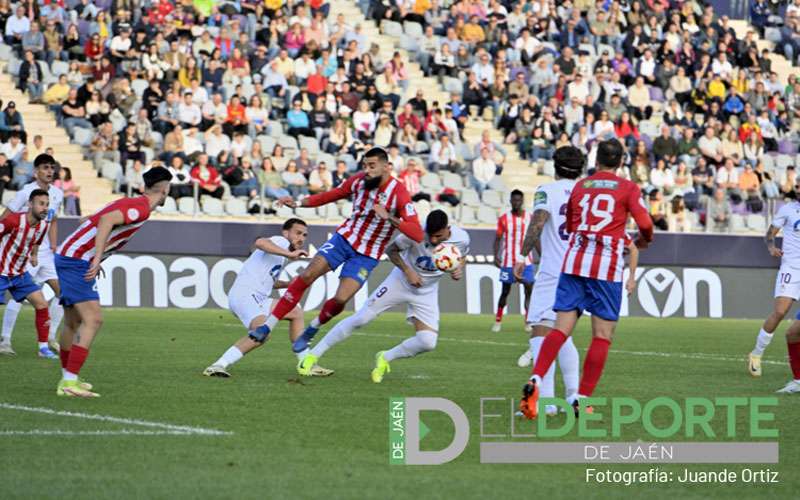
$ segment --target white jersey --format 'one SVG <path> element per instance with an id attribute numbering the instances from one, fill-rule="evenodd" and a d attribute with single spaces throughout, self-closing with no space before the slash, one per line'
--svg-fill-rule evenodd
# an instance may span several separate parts
<path id="1" fill-rule="evenodd" d="M 789 267 L 795 269 L 800 269 L 800 202 L 791 202 L 782 206 L 774 217 L 772 222 L 772 226 L 783 230 L 783 235 L 782 248 L 783 254 L 781 267 Z"/>
<path id="2" fill-rule="evenodd" d="M 243 264 L 232 287 L 230 295 L 236 290 L 238 291 L 245 290 L 249 292 L 255 291 L 267 296 L 271 294 L 274 284 L 287 260 L 285 257 L 271 254 L 256 248 Z M 274 244 L 287 251 L 290 247 L 290 243 L 284 236 L 273 236 L 268 239 Z"/>
<path id="3" fill-rule="evenodd" d="M 550 214 L 541 234 L 541 245 L 542 253 L 539 265 L 539 272 L 543 272 L 553 276 L 560 276 L 563 260 L 568 248 L 568 234 L 566 230 L 566 210 L 571 193 L 576 181 L 569 179 L 561 179 L 554 182 L 539 186 L 534 196 L 533 213 L 540 209 Z"/>
<path id="4" fill-rule="evenodd" d="M 36 189 L 40 189 L 39 184 L 35 181 L 25 185 L 21 190 L 17 192 L 13 199 L 8 203 L 7 208 L 13 213 L 27 212 L 29 205 L 29 199 L 30 193 Z M 51 184 L 48 189 L 49 201 L 49 208 L 46 220 L 49 226 L 59 213 L 64 198 L 62 190 L 56 187 Z M 46 235 L 39 248 L 39 255 L 52 253 L 49 239 Z"/>
<path id="5" fill-rule="evenodd" d="M 413 289 L 422 293 L 435 286 L 445 273 L 441 271 L 434 265 L 432 253 L 435 247 L 424 239 L 422 243 L 418 243 L 401 234 L 393 241 L 401 251 L 401 256 L 422 278 L 423 284 L 419 289 Z M 462 258 L 469 253 L 470 237 L 466 231 L 456 226 L 450 226 L 451 235 L 444 243 L 454 244 L 461 251 Z M 402 274 L 401 270 L 395 267 L 392 272 Z M 404 278 L 403 282 L 407 284 Z"/>

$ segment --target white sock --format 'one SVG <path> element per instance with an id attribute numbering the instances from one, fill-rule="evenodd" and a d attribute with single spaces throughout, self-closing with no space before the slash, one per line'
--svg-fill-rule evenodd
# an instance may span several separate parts
<path id="1" fill-rule="evenodd" d="M 752 352 L 753 355 L 761 356 L 766 348 L 770 343 L 772 339 L 773 334 L 767 332 L 762 328 L 759 333 L 757 337 L 755 346 Z"/>
<path id="2" fill-rule="evenodd" d="M 232 346 L 213 364 L 223 366 L 221 367 L 226 368 L 243 358 L 243 354 L 236 346 Z"/>
<path id="3" fill-rule="evenodd" d="M 71 381 L 78 380 L 78 375 L 70 372 L 66 370 L 63 370 L 63 379 L 66 380 Z"/>
<path id="4" fill-rule="evenodd" d="M 58 298 L 53 298 L 50 304 L 49 309 L 50 325 L 49 340 L 53 341 L 57 339 L 58 328 L 62 319 L 64 314 L 64 310 Z"/>
<path id="5" fill-rule="evenodd" d="M 310 322 L 309 326 L 316 329 L 319 329 L 321 325 L 321 322 L 320 322 L 318 317 L 314 317 Z"/>
<path id="6" fill-rule="evenodd" d="M 310 351 L 309 347 L 308 349 L 307 347 L 306 349 L 300 352 L 296 353 L 294 353 L 299 361 L 300 361 L 306 357 L 306 356 Z"/>
<path id="7" fill-rule="evenodd" d="M 412 357 L 425 352 L 432 351 L 436 345 L 438 336 L 437 333 L 429 330 L 423 330 L 417 332 L 415 336 L 407 339 L 384 353 L 384 358 L 387 362 L 401 358 Z"/>
<path id="8" fill-rule="evenodd" d="M 38 342 L 38 345 L 39 349 L 45 348 L 48 347 L 48 343 L 46 342 Z"/>
<path id="9" fill-rule="evenodd" d="M 13 331 L 17 318 L 22 307 L 22 304 L 12 299 L 11 299 L 6 306 L 4 311 L 2 325 L 2 336 L 6 341 L 10 343 Z"/>
<path id="10" fill-rule="evenodd" d="M 355 329 L 367 323 L 359 318 L 359 314 L 355 314 L 337 323 L 334 328 L 329 331 L 309 352 L 318 358 L 335 345 L 345 340 L 350 337 Z"/>
<path id="11" fill-rule="evenodd" d="M 268 328 L 272 331 L 273 331 L 280 320 L 276 317 L 274 315 L 270 314 L 265 323 Z"/>
<path id="12" fill-rule="evenodd" d="M 565 387 L 565 392 L 566 400 L 571 403 L 577 394 L 579 382 L 579 378 L 580 360 L 578 351 L 574 343 L 572 336 L 569 336 L 561 348 L 558 355 L 558 361 L 562 375 L 563 380 Z"/>
<path id="13" fill-rule="evenodd" d="M 538 383 L 540 397 L 550 398 L 554 398 L 554 381 L 555 363 L 553 363 L 548 370 L 545 375 Z M 530 339 L 531 352 L 532 356 L 532 363 L 535 365 L 537 359 L 542 345 L 544 341 L 544 337 L 537 336 Z"/>

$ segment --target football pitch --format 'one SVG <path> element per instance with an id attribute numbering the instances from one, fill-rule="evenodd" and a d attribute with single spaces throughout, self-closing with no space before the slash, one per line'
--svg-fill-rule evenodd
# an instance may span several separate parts
<path id="1" fill-rule="evenodd" d="M 780 431 L 780 464 L 480 464 L 480 398 L 517 398 L 529 371 L 515 366 L 528 341 L 519 315 L 507 316 L 502 333 L 490 333 L 493 316 L 443 315 L 437 351 L 416 358 L 395 361 L 383 384 L 373 384 L 369 378 L 375 352 L 395 345 L 412 332 L 399 313 L 385 314 L 325 355 L 319 364 L 337 371 L 331 378 L 298 378 L 283 324 L 266 345 L 231 368 L 232 379 L 205 378 L 201 372 L 244 332 L 228 311 L 202 310 L 108 309 L 103 327 L 81 376 L 94 384 L 102 398 L 91 400 L 68 400 L 54 395 L 59 376 L 58 362 L 36 359 L 32 309 L 25 308 L 15 333 L 16 358 L 0 358 L 0 498 L 171 498 L 386 498 L 618 498 L 627 494 L 655 498 L 796 498 L 800 487 L 796 465 L 800 460 L 799 395 L 779 396 L 773 424 Z M 625 396 L 644 402 L 663 395 L 681 401 L 688 397 L 770 397 L 790 379 L 782 327 L 764 356 L 764 376 L 755 380 L 746 373 L 746 358 L 759 327 L 758 321 L 622 318 L 596 396 Z M 389 464 L 389 400 L 393 397 L 442 397 L 459 404 L 470 421 L 470 440 L 464 452 L 452 462 L 436 466 Z M 586 470 L 643 471 L 655 468 L 678 475 L 684 471 L 734 471 L 770 469 L 779 472 L 777 485 L 746 482 L 693 484 L 672 482 L 624 485 L 586 481 Z M 441 450 L 453 439 L 453 425 L 444 414 L 423 412 L 422 417 L 431 432 L 420 441 L 422 450 Z M 721 441 L 765 441 L 749 437 L 747 414 L 738 412 L 736 439 L 724 437 L 725 422 L 715 419 L 711 424 Z M 618 441 L 657 441 L 638 424 L 626 427 Z M 589 341 L 588 321 L 582 320 L 575 340 L 583 357 Z M 516 418 L 516 432 L 532 432 L 534 424 Z M 580 441 L 574 430 L 559 441 Z M 499 432 L 488 423 L 484 433 Z M 562 393 L 557 372 L 557 396 Z"/>

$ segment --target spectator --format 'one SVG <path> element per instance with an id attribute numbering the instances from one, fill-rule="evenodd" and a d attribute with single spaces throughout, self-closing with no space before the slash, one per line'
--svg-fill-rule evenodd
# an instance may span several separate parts
<path id="1" fill-rule="evenodd" d="M 766 171 L 765 167 L 762 161 L 760 161 L 756 164 L 755 173 L 757 175 L 763 196 L 769 199 L 777 199 L 780 195 L 780 191 L 771 173 Z"/>
<path id="2" fill-rule="evenodd" d="M 316 194 L 330 190 L 333 186 L 333 178 L 331 172 L 329 171 L 325 162 L 320 162 L 316 168 L 311 171 L 308 182 L 308 187 L 311 194 Z"/>
<path id="3" fill-rule="evenodd" d="M 413 201 L 418 201 L 422 200 L 431 201 L 430 194 L 422 192 L 421 187 L 420 180 L 426 173 L 423 166 L 416 157 L 410 157 L 406 163 L 405 167 L 398 176 L 400 181 L 403 182 L 407 190 Z"/>
<path id="4" fill-rule="evenodd" d="M 712 231 L 717 232 L 728 232 L 732 213 L 731 207 L 724 189 L 715 189 L 713 198 L 709 201 L 707 213 L 707 223 Z"/>
<path id="5" fill-rule="evenodd" d="M 461 167 L 457 162 L 457 156 L 456 151 L 447 134 L 439 134 L 439 140 L 433 144 L 429 158 L 429 169 L 433 172 L 437 172 L 441 169 L 447 169 L 453 172 L 457 172 Z"/>
<path id="6" fill-rule="evenodd" d="M 668 225 L 664 199 L 661 191 L 657 189 L 653 189 L 648 195 L 649 203 L 649 211 L 653 224 L 656 228 L 664 231 L 668 230 Z"/>
<path id="7" fill-rule="evenodd" d="M 664 159 L 660 159 L 656 161 L 656 166 L 650 173 L 650 184 L 657 190 L 667 196 L 671 195 L 675 185 L 674 175 L 672 170 L 668 168 Z"/>
<path id="8" fill-rule="evenodd" d="M 288 130 L 288 134 L 296 138 L 301 135 L 309 137 L 317 137 L 310 127 L 310 121 L 306 112 L 302 110 L 302 103 L 296 100 L 292 105 L 292 110 L 287 113 L 287 122 L 289 126 Z"/>
<path id="9" fill-rule="evenodd" d="M 143 166 L 141 161 L 135 160 L 131 166 L 126 169 L 125 177 L 125 181 L 120 189 L 129 196 L 139 196 L 144 194 L 145 190 L 145 185 L 143 175 Z"/>
<path id="10" fill-rule="evenodd" d="M 221 200 L 224 193 L 224 189 L 222 185 L 222 180 L 217 169 L 208 163 L 208 156 L 205 154 L 200 154 L 197 158 L 197 164 L 191 170 L 191 179 L 198 184 L 200 191 L 200 195 L 208 195 Z"/>
<path id="11" fill-rule="evenodd" d="M 480 153 L 480 157 L 473 160 L 472 167 L 472 172 L 469 179 L 471 187 L 477 191 L 481 197 L 485 189 L 488 189 L 490 183 L 495 176 L 496 165 L 492 159 L 488 148 L 483 148 Z"/>
<path id="12" fill-rule="evenodd" d="M 25 9 L 22 5 L 18 5 L 15 11 L 15 15 L 8 18 L 5 23 L 5 32 L 4 30 L 6 44 L 16 47 L 21 47 L 23 36 L 30 30 L 31 26 L 30 20 L 25 14 Z"/>
<path id="13" fill-rule="evenodd" d="M 349 177 L 347 165 L 345 162 L 340 160 L 336 164 L 336 169 L 332 175 L 333 182 L 332 183 L 333 188 L 335 188 L 342 184 Z"/>
<path id="14" fill-rule="evenodd" d="M 259 182 L 263 189 L 264 196 L 271 199 L 278 199 L 283 197 L 290 196 L 290 192 L 285 188 L 285 184 L 280 173 L 277 172 L 270 158 L 263 158 L 261 168 L 258 173 Z"/>
<path id="15" fill-rule="evenodd" d="M 653 141 L 652 150 L 653 154 L 656 159 L 663 159 L 670 164 L 674 164 L 677 162 L 678 152 L 678 143 L 671 134 L 669 126 L 661 126 L 661 135 Z"/>
<path id="16" fill-rule="evenodd" d="M 85 106 L 86 118 L 88 119 L 92 126 L 97 127 L 108 121 L 111 113 L 111 108 L 108 102 L 102 98 L 100 92 L 93 91 L 90 100 L 86 102 Z"/>
<path id="17" fill-rule="evenodd" d="M 183 94 L 183 101 L 178 106 L 178 119 L 181 125 L 185 129 L 201 126 L 202 114 L 200 107 L 192 101 L 193 94 L 189 90 Z"/>
<path id="18" fill-rule="evenodd" d="M 35 58 L 34 53 L 30 50 L 26 50 L 24 54 L 24 60 L 19 69 L 19 81 L 18 88 L 23 91 L 27 91 L 30 99 L 31 103 L 37 103 L 41 101 L 44 90 L 43 83 L 43 72 L 39 62 Z"/>
<path id="19" fill-rule="evenodd" d="M 17 161 L 13 162 L 13 166 L 14 166 L 12 174 L 11 188 L 15 190 L 19 190 L 23 188 L 25 184 L 33 181 L 33 175 L 34 171 L 33 164 L 29 159 L 27 148 L 22 150 L 21 156 Z"/>
<path id="20" fill-rule="evenodd" d="M 692 232 L 692 226 L 684 200 L 682 196 L 678 195 L 678 196 L 673 197 L 670 203 L 670 212 L 668 216 L 668 230 L 672 232 Z"/>
<path id="21" fill-rule="evenodd" d="M 761 188 L 758 176 L 754 171 L 750 164 L 745 164 L 744 170 L 739 177 L 738 189 L 742 194 L 747 202 L 748 209 L 754 213 L 760 213 L 763 209 L 763 203 L 761 199 Z"/>
<path id="22" fill-rule="evenodd" d="M 306 177 L 298 171 L 297 163 L 293 160 L 290 160 L 287 165 L 286 170 L 281 175 L 285 187 L 293 198 L 304 196 L 309 194 Z"/>
<path id="23" fill-rule="evenodd" d="M 223 129 L 227 135 L 232 136 L 236 134 L 247 134 L 249 130 L 245 107 L 242 103 L 238 95 L 233 95 L 227 107 L 227 112 L 225 121 L 223 125 Z"/>
<path id="24" fill-rule="evenodd" d="M 170 196 L 177 198 L 193 196 L 193 180 L 191 174 L 182 157 L 178 156 L 174 156 L 171 160 L 169 170 L 172 175 L 170 183 Z"/>
<path id="25" fill-rule="evenodd" d="M 60 114 L 62 118 L 62 123 L 70 136 L 74 135 L 74 129 L 78 127 L 90 129 L 93 127 L 86 117 L 86 111 L 84 105 L 78 100 L 78 90 L 73 88 L 69 92 L 67 99 L 62 105 L 60 109 Z"/>
<path id="26" fill-rule="evenodd" d="M 70 168 L 62 166 L 59 170 L 59 178 L 55 180 L 54 185 L 63 191 L 64 195 L 64 214 L 70 216 L 81 216 L 80 199 L 80 187 L 73 180 Z"/>
<path id="27" fill-rule="evenodd" d="M 716 176 L 716 188 L 724 190 L 733 197 L 735 203 L 741 199 L 741 193 L 739 190 L 739 176 L 738 172 L 734 167 L 733 159 L 725 159 L 724 167 L 718 169 Z"/>
<path id="28" fill-rule="evenodd" d="M 722 153 L 722 145 L 720 139 L 716 136 L 713 128 L 708 126 L 705 130 L 705 134 L 699 139 L 698 146 L 701 153 L 708 163 L 715 165 L 720 165 L 723 163 L 724 157 Z"/>
<path id="29" fill-rule="evenodd" d="M 125 170 L 128 168 L 128 161 L 137 161 L 143 164 L 145 161 L 145 156 L 142 150 L 142 144 L 136 132 L 136 125 L 130 122 L 121 133 L 118 142 L 120 150 L 120 162 Z"/>
<path id="30" fill-rule="evenodd" d="M 8 187 L 12 180 L 12 167 L 4 153 L 0 152 L 0 200 L 7 186 Z"/>
<path id="31" fill-rule="evenodd" d="M 690 196 L 694 196 L 693 176 L 685 162 L 681 161 L 677 166 L 674 176 L 674 191 L 675 195 L 685 197 Z"/>
<path id="32" fill-rule="evenodd" d="M 238 164 L 235 164 L 224 171 L 224 179 L 231 188 L 231 195 L 239 197 L 247 197 L 252 200 L 258 196 L 259 184 L 256 174 L 253 170 L 252 165 L 252 161 L 250 157 L 244 156 Z"/>

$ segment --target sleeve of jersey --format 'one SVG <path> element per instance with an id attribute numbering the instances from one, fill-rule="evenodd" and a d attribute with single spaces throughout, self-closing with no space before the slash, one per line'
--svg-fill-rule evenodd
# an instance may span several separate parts
<path id="1" fill-rule="evenodd" d="M 548 195 L 546 191 L 540 188 L 535 192 L 534 198 L 533 211 L 542 210 L 549 213 L 549 204 Z"/>
<path id="2" fill-rule="evenodd" d="M 352 187 L 356 180 L 360 179 L 362 176 L 352 176 L 339 186 L 328 191 L 307 197 L 303 201 L 303 206 L 312 208 L 320 206 L 349 197 L 352 193 Z"/>
<path id="3" fill-rule="evenodd" d="M 424 233 L 420 224 L 418 218 L 414 205 L 407 193 L 404 191 L 398 195 L 399 214 L 401 221 L 397 228 L 400 232 L 416 243 L 421 243 L 424 238 Z"/>
<path id="4" fill-rule="evenodd" d="M 7 208 L 12 212 L 20 212 L 24 210 L 25 205 L 28 201 L 24 191 L 20 190 L 16 194 L 11 201 L 7 204 Z"/>
<path id="5" fill-rule="evenodd" d="M 470 252 L 470 243 L 471 241 L 469 235 L 464 231 L 466 233 L 465 236 L 458 246 L 459 246 L 459 250 L 461 251 L 462 257 L 466 257 Z"/>
<path id="6" fill-rule="evenodd" d="M 141 197 L 122 201 L 116 208 L 122 212 L 125 224 L 131 224 L 144 221 L 148 219 L 150 214 L 150 208 L 149 203 L 146 197 Z"/>
<path id="7" fill-rule="evenodd" d="M 783 227 L 787 220 L 787 216 L 786 207 L 789 205 L 784 205 L 776 214 L 773 219 L 771 223 L 772 226 L 778 229 Z"/>
<path id="8" fill-rule="evenodd" d="M 645 241 L 650 242 L 653 240 L 653 223 L 637 185 L 632 184 L 629 191 L 628 206 L 631 213 L 639 229 L 640 234 Z"/>
<path id="9" fill-rule="evenodd" d="M 291 244 L 290 244 L 289 240 L 282 236 L 276 235 L 269 238 L 272 243 L 284 250 L 288 250 Z"/>

